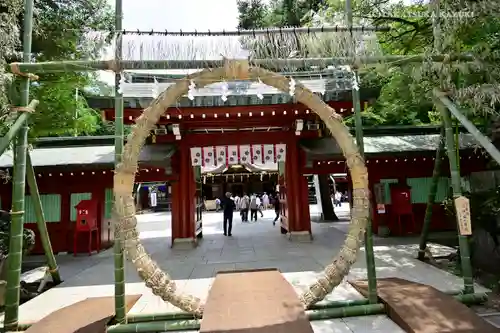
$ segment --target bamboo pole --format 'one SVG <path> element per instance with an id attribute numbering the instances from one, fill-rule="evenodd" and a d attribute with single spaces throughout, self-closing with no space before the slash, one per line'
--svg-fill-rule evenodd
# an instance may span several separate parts
<path id="1" fill-rule="evenodd" d="M 119 324 L 126 324 L 126 311 L 125 288 L 125 263 L 123 249 L 120 232 L 116 230 L 115 224 L 115 235 L 113 248 L 114 258 L 115 308 L 115 316 L 114 320 Z M 124 110 L 123 97 L 120 91 L 121 74 L 117 72 L 115 74 L 115 161 L 115 168 L 121 163 L 124 145 Z M 122 5 L 122 0 L 115 0 L 115 27 L 118 32 L 122 29 L 123 9 Z M 119 32 L 116 36 L 115 61 L 120 62 L 122 58 L 122 36 Z"/>
<path id="2" fill-rule="evenodd" d="M 419 246 L 418 257 L 419 260 L 424 260 L 425 256 L 425 252 L 427 248 L 427 242 L 428 236 L 430 229 L 434 204 L 440 176 L 441 164 L 444 148 L 444 127 L 442 127 L 439 139 L 439 142 L 436 153 L 433 172 L 431 185 L 429 191 L 429 195 L 427 201 L 427 203 L 424 220 L 421 233 Z"/>
<path id="3" fill-rule="evenodd" d="M 123 70 L 144 69 L 154 70 L 157 69 L 177 69 L 200 68 L 216 68 L 224 66 L 224 60 L 124 60 L 120 61 L 110 60 L 101 60 L 85 61 L 82 60 L 78 61 L 61 61 L 30 63 L 26 62 L 7 65 L 7 70 L 16 73 L 33 73 L 76 72 L 106 70 L 110 70 L 118 72 Z M 475 57 L 469 54 L 460 54 L 456 55 L 422 55 L 406 56 L 396 55 L 352 58 L 352 57 L 311 58 L 299 59 L 254 59 L 250 61 L 251 65 L 258 66 L 275 71 L 284 71 L 292 68 L 296 70 L 301 69 L 309 69 L 314 66 L 321 66 L 352 65 L 355 61 L 360 64 L 373 64 L 384 63 L 397 66 L 407 63 L 417 63 L 427 60 L 435 62 L 450 61 L 475 61 Z"/>
<path id="4" fill-rule="evenodd" d="M 458 161 L 455 150 L 455 146 L 452 123 L 448 109 L 441 104 L 438 103 L 437 107 L 440 111 L 445 131 L 446 148 L 449 162 L 451 180 L 453 192 L 453 198 L 455 199 L 462 196 L 460 175 L 457 169 Z M 468 236 L 464 236 L 459 233 L 458 235 L 460 254 L 462 274 L 464 281 L 464 293 L 469 294 L 474 293 L 474 290 L 470 257 L 469 241 Z M 457 219 L 457 229 L 459 228 Z"/>
<path id="5" fill-rule="evenodd" d="M 23 240 L 25 197 L 26 161 L 28 125 L 24 120 L 22 127 L 18 130 L 18 134 L 16 139 L 14 153 L 14 168 L 12 198 L 12 211 L 11 209 L 12 220 L 10 230 L 9 252 L 7 260 L 7 283 L 5 295 L 5 305 L 4 330 L 16 330 L 18 323 L 20 292 L 20 281 L 23 250 Z M 30 62 L 31 58 L 31 52 L 34 4 L 32 0 L 25 0 L 24 5 L 23 32 L 23 62 Z M 25 76 L 21 78 L 21 86 L 20 107 L 28 106 L 29 100 L 29 90 L 30 84 L 29 76 Z"/>
<path id="6" fill-rule="evenodd" d="M 172 312 L 170 313 L 150 313 L 131 315 L 127 316 L 127 323 L 133 323 L 155 321 L 189 320 L 194 319 L 194 315 L 186 312 Z M 337 301 L 327 302 L 323 302 L 315 304 L 309 307 L 308 310 L 320 310 L 342 308 L 346 308 L 364 305 L 368 305 L 368 300 L 364 299 L 358 300 Z"/>
<path id="7" fill-rule="evenodd" d="M 9 129 L 7 133 L 1 138 L 0 143 L 0 156 L 7 150 L 11 142 L 15 137 L 23 126 L 29 117 L 31 113 L 30 111 L 35 109 L 39 102 L 38 100 L 32 100 L 29 104 L 26 111 L 21 112 L 17 119 L 16 119 L 14 123 Z"/>
<path id="8" fill-rule="evenodd" d="M 48 266 L 48 272 L 51 276 L 54 283 L 58 284 L 62 282 L 56 261 L 52 248 L 41 201 L 31 157 L 29 152 L 26 153 L 26 170 L 27 180 L 29 187 L 36 216 L 36 221 L 39 232 L 42 245 L 46 258 Z"/>
<path id="9" fill-rule="evenodd" d="M 368 287 L 368 300 L 370 304 L 374 304 L 378 303 L 376 272 L 373 244 L 373 234 L 371 216 L 367 220 L 367 226 L 365 232 L 365 253 L 367 269 Z M 361 102 L 359 88 L 359 78 L 358 69 L 354 66 L 353 77 L 354 82 L 352 86 L 352 98 L 355 116 L 355 131 L 356 141 L 361 157 L 364 157 L 364 151 L 363 128 L 361 112 Z M 351 0 L 346 0 L 345 6 L 346 8 L 346 19 L 348 27 L 353 27 L 353 22 L 352 5 Z M 351 34 L 351 38 L 349 44 L 349 50 L 350 56 L 356 58 L 354 41 Z"/>
<path id="10" fill-rule="evenodd" d="M 253 29 L 247 30 L 197 31 L 170 31 L 166 30 L 162 31 L 146 30 L 124 30 L 121 32 L 125 35 L 145 35 L 152 36 L 150 35 L 169 36 L 188 36 L 197 37 L 208 36 L 206 37 L 219 36 L 225 37 L 234 36 L 252 36 L 278 34 L 295 34 L 337 32 L 359 32 L 382 31 L 390 31 L 390 27 L 368 26 L 349 27 L 339 26 L 325 26 L 323 27 L 301 27 L 279 28 Z"/>
<path id="11" fill-rule="evenodd" d="M 177 320 L 139 322 L 140 321 L 133 323 L 108 327 L 107 333 L 140 333 L 183 331 L 192 330 L 199 330 L 200 326 L 200 319 L 179 319 Z M 362 305 L 326 309 L 310 311 L 306 311 L 306 315 L 310 321 L 326 320 L 331 319 L 338 318 L 380 314 L 385 313 L 385 306 L 382 304 L 368 304 Z M 154 315 L 154 318 L 158 318 L 162 315 Z"/>
<path id="12" fill-rule="evenodd" d="M 434 95 L 439 101 L 443 105 L 448 108 L 448 109 L 453 115 L 469 132 L 489 154 L 496 162 L 500 164 L 500 152 L 492 143 L 489 138 L 482 134 L 476 126 L 471 122 L 467 118 L 444 94 L 435 88 Z"/>
<path id="13" fill-rule="evenodd" d="M 194 320 L 193 315 L 185 312 L 168 312 L 166 313 L 155 313 L 143 314 L 129 315 L 127 319 L 128 321 L 128 325 L 135 323 L 154 322 L 165 322 L 178 323 L 175 325 L 179 326 L 181 321 Z M 341 308 L 348 313 L 352 313 L 352 311 L 347 308 L 356 306 L 361 310 L 360 306 L 369 304 L 367 300 L 349 300 L 345 301 L 337 301 L 320 303 L 316 304 L 309 308 L 309 310 L 313 310 L 313 307 L 320 306 L 316 310 L 332 309 L 333 310 Z M 461 291 L 450 291 L 444 293 L 454 297 L 458 301 L 464 304 L 469 305 L 482 304 L 488 300 L 488 295 L 485 293 L 461 294 Z M 26 330 L 36 323 L 20 323 L 17 329 L 21 331 Z M 318 312 L 312 311 L 307 311 L 309 320 L 313 320 L 310 314 Z M 363 312 L 362 314 L 357 314 L 355 316 L 375 314 Z M 116 325 L 112 326 L 112 330 L 115 329 Z M 325 319 L 330 319 L 334 317 L 322 318 Z"/>

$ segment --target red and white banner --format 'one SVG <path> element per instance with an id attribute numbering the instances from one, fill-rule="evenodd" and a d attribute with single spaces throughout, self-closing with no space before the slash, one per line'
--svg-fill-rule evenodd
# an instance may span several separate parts
<path id="1" fill-rule="evenodd" d="M 262 145 L 252 145 L 251 152 L 252 158 L 252 162 L 250 163 L 257 164 L 263 164 L 263 158 L 262 149 Z"/>
<path id="2" fill-rule="evenodd" d="M 191 148 L 191 157 L 192 165 L 195 166 L 202 166 L 203 162 L 202 159 L 202 148 L 200 147 L 194 147 L 196 148 Z"/>
<path id="3" fill-rule="evenodd" d="M 240 163 L 252 163 L 251 158 L 250 150 L 250 146 L 248 145 L 241 145 L 243 146 L 239 146 L 239 157 Z"/>
<path id="4" fill-rule="evenodd" d="M 239 163 L 239 157 L 238 150 L 238 146 L 233 145 L 227 147 L 227 151 L 228 159 L 227 158 L 228 165 L 234 165 Z"/>
<path id="5" fill-rule="evenodd" d="M 285 162 L 286 150 L 286 145 L 284 144 L 278 144 L 275 146 L 276 162 Z"/>
<path id="6" fill-rule="evenodd" d="M 275 163 L 275 153 L 274 155 L 275 150 L 275 146 L 273 145 L 263 145 L 263 156 L 264 164 L 271 164 Z"/>
<path id="7" fill-rule="evenodd" d="M 214 147 L 204 147 L 202 148 L 203 154 L 203 166 L 214 166 L 215 164 L 214 151 Z"/>
<path id="8" fill-rule="evenodd" d="M 191 148 L 191 161 L 193 166 L 203 166 L 210 167 L 224 165 L 246 164 L 267 165 L 285 161 L 286 151 L 286 144 L 265 144 L 263 145 L 239 145 L 221 146 L 195 147 Z"/>
<path id="9" fill-rule="evenodd" d="M 226 147 L 224 146 L 217 146 L 216 149 L 216 163 L 218 166 L 221 165 L 225 165 L 227 164 L 226 155 Z"/>

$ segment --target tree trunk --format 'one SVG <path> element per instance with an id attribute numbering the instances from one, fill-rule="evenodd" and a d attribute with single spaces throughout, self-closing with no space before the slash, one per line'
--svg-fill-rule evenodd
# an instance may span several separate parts
<path id="1" fill-rule="evenodd" d="M 320 191 L 321 203 L 323 215 L 323 220 L 334 221 L 338 221 L 339 219 L 335 214 L 333 205 L 331 197 L 329 182 L 329 175 L 318 175 L 319 187 Z"/>

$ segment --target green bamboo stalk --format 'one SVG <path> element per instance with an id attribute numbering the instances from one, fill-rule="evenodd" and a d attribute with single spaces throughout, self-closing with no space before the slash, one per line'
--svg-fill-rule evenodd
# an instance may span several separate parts
<path id="1" fill-rule="evenodd" d="M 119 324 L 126 323 L 125 277 L 125 263 L 123 249 L 120 235 L 115 233 L 113 250 L 114 254 L 114 271 L 115 293 L 115 322 Z M 121 163 L 124 146 L 124 110 L 123 97 L 119 90 L 121 77 L 120 73 L 116 72 L 115 75 L 115 168 Z M 121 31 L 122 27 L 123 11 L 122 0 L 115 0 L 115 27 L 116 31 Z M 122 58 L 122 37 L 121 33 L 117 33 L 116 38 L 115 61 L 119 62 Z"/>
<path id="2" fill-rule="evenodd" d="M 21 268 L 23 252 L 23 238 L 25 198 L 26 160 L 28 127 L 25 120 L 21 129 L 19 130 L 14 147 L 14 168 L 12 198 L 12 220 L 10 230 L 9 252 L 7 260 L 7 283 L 5 295 L 5 305 L 4 328 L 7 330 L 16 330 L 18 323 L 19 306 L 20 296 L 20 284 Z M 23 62 L 31 62 L 31 53 L 34 0 L 25 0 L 24 5 L 23 32 Z M 28 77 L 21 77 L 20 95 L 20 106 L 28 106 L 29 100 L 29 87 L 30 85 Z"/>
<path id="3" fill-rule="evenodd" d="M 324 301 L 314 304 L 307 309 L 309 310 L 317 310 L 328 309 L 346 307 L 365 305 L 369 303 L 367 299 L 361 299 L 357 300 L 348 300 L 336 301 L 324 302 Z"/>
<path id="4" fill-rule="evenodd" d="M 460 155 L 460 146 L 459 127 L 458 122 L 455 118 L 455 133 L 454 137 L 455 141 L 455 147 L 456 151 L 455 152 L 457 157 L 457 161 L 458 161 L 457 167 L 459 174 L 461 174 Z"/>
<path id="5" fill-rule="evenodd" d="M 195 319 L 192 314 L 184 312 L 174 312 L 168 313 L 148 313 L 132 315 L 127 315 L 127 323 L 136 323 L 141 322 L 160 321 L 183 320 L 188 320 Z M 315 304 L 308 308 L 308 310 L 320 310 L 341 308 L 345 308 L 364 305 L 368 305 L 368 300 L 364 299 L 359 300 L 334 301 L 330 302 L 323 302 Z"/>
<path id="6" fill-rule="evenodd" d="M 445 135 L 447 152 L 450 168 L 450 173 L 454 200 L 462 195 L 460 174 L 457 169 L 458 161 L 455 152 L 455 145 L 452 124 L 449 111 L 443 105 L 438 103 L 437 107 L 440 111 L 445 131 Z M 461 263 L 462 273 L 464 281 L 464 293 L 469 294 L 474 293 L 474 290 L 470 257 L 470 251 L 469 247 L 468 236 L 464 236 L 459 233 L 458 237 L 459 243 Z"/>
<path id="7" fill-rule="evenodd" d="M 196 331 L 200 329 L 200 320 L 195 319 L 191 320 L 165 321 L 140 322 L 142 323 L 124 324 L 116 325 L 108 327 L 106 333 L 140 333 L 163 332 L 168 332 L 191 331 Z"/>
<path id="8" fill-rule="evenodd" d="M 107 333 L 129 333 L 162 332 L 196 330 L 200 329 L 200 319 L 179 319 L 177 320 L 154 321 L 144 322 L 138 322 L 108 327 Z M 382 304 L 365 304 L 367 305 L 362 305 L 334 308 L 311 311 L 306 311 L 306 315 L 310 321 L 325 320 L 329 319 L 347 317 L 367 315 L 381 314 L 385 312 L 385 306 Z M 161 315 L 155 315 L 157 320 Z"/>
<path id="9" fill-rule="evenodd" d="M 436 152 L 433 172 L 431 186 L 430 186 L 424 220 L 421 233 L 420 240 L 418 255 L 418 260 L 424 260 L 425 256 L 425 251 L 427 248 L 427 241 L 432 219 L 432 214 L 440 176 L 441 162 L 443 154 L 444 148 L 444 127 L 442 127 L 441 130 L 438 147 Z"/>
<path id="10" fill-rule="evenodd" d="M 473 293 L 469 294 L 465 294 L 455 295 L 454 298 L 458 301 L 464 304 L 469 305 L 475 305 L 485 303 L 488 299 L 488 295 L 485 293 Z"/>
<path id="11" fill-rule="evenodd" d="M 192 314 L 185 312 L 174 312 L 168 313 L 144 313 L 132 315 L 127 316 L 127 324 L 144 322 L 161 321 L 171 321 L 190 320 L 197 319 Z"/>
<path id="12" fill-rule="evenodd" d="M 385 312 L 379 308 L 381 304 L 370 305 L 367 300 L 351 300 L 349 301 L 338 301 L 323 303 L 324 307 L 317 310 L 333 310 L 328 312 L 322 311 L 307 311 L 306 313 L 310 321 L 354 316 L 371 315 Z M 177 327 L 186 328 L 186 330 L 192 330 L 191 325 L 184 322 L 188 321 L 192 324 L 196 324 L 197 319 L 193 319 L 193 315 L 185 312 L 176 312 L 172 313 L 156 313 L 132 315 L 128 316 L 128 325 L 118 325 L 123 329 L 133 329 L 138 327 L 130 324 L 153 322 L 170 322 L 173 327 Z M 451 295 L 458 301 L 464 304 L 469 305 L 482 304 L 488 300 L 488 295 L 485 293 L 465 294 L 461 294 L 461 291 L 456 291 L 452 292 L 445 292 L 446 294 Z M 26 330 L 31 327 L 35 323 L 19 323 L 18 330 Z M 111 331 L 116 333 L 116 324 L 110 327 Z M 364 305 L 368 305 L 368 307 L 360 307 Z M 330 304 L 330 308 L 325 306 Z M 344 306 L 340 305 L 347 304 Z"/>
<path id="13" fill-rule="evenodd" d="M 26 157 L 26 169 L 27 181 L 29 186 L 36 217 L 37 226 L 38 228 L 42 245 L 46 258 L 50 274 L 54 283 L 58 284 L 62 282 L 56 261 L 52 248 L 42 205 L 33 167 L 30 154 L 28 151 Z"/>
<path id="14" fill-rule="evenodd" d="M 385 313 L 385 308 L 384 304 L 377 303 L 373 304 L 370 304 L 354 306 L 335 308 L 325 309 L 313 311 L 306 311 L 307 316 L 310 321 L 325 320 L 337 318 L 341 318 L 359 316 L 381 314 Z"/>
<path id="15" fill-rule="evenodd" d="M 31 113 L 23 110 L 14 123 L 9 129 L 5 136 L 1 138 L 0 143 L 0 156 L 7 150 L 11 142 L 15 137 L 18 133 L 29 117 Z M 39 100 L 32 100 L 29 104 L 27 110 L 35 110 L 36 106 L 39 104 Z"/>
<path id="16" fill-rule="evenodd" d="M 244 36 L 250 36 L 254 37 L 260 35 L 289 34 L 306 34 L 332 32 L 358 32 L 381 31 L 385 32 L 390 31 L 390 27 L 372 26 L 359 26 L 350 28 L 343 26 L 324 26 L 320 27 L 301 27 L 279 28 L 252 29 L 244 30 L 200 31 L 165 31 L 138 30 L 122 31 L 126 35 L 133 35 L 138 36 L 145 35 L 168 36 L 172 36 L 217 37 L 215 36 L 224 37 L 233 36 L 237 37 Z"/>
<path id="17" fill-rule="evenodd" d="M 443 95 L 443 93 L 436 89 L 434 91 L 434 95 L 439 101 L 442 105 L 446 106 L 453 115 L 468 131 L 479 143 L 489 154 L 496 162 L 500 164 L 500 152 L 492 143 L 489 138 L 482 134 L 476 126 L 471 122 L 467 118 L 447 97 Z"/>
<path id="18" fill-rule="evenodd" d="M 139 69 L 176 69 L 217 67 L 221 67 L 225 64 L 223 60 L 129 60 L 118 61 L 95 60 L 91 61 L 61 61 L 30 63 L 25 62 L 21 63 L 14 63 L 7 67 L 8 72 L 14 69 L 27 73 L 81 72 L 86 71 L 111 70 L 117 71 Z M 296 70 L 303 69 L 309 69 L 314 66 L 321 66 L 352 65 L 355 60 L 351 57 L 331 57 L 329 58 L 281 59 L 255 59 L 251 60 L 251 65 L 260 66 L 274 71 L 287 70 L 291 68 Z M 394 55 L 389 56 L 361 57 L 355 59 L 358 64 L 371 64 L 386 63 L 392 66 L 398 66 L 408 63 L 416 63 L 428 60 L 436 62 L 449 61 L 475 61 L 475 57 L 469 54 L 448 55 L 437 55 L 433 56 L 425 55 L 404 56 Z"/>
<path id="19" fill-rule="evenodd" d="M 365 232 L 365 253 L 367 269 L 368 287 L 368 300 L 370 304 L 375 304 L 378 302 L 377 289 L 376 270 L 373 245 L 373 234 L 371 216 L 369 216 L 367 220 L 367 226 Z M 354 69 L 353 78 L 354 82 L 352 86 L 352 99 L 354 108 L 355 120 L 355 130 L 356 142 L 361 155 L 364 159 L 364 151 L 363 128 L 361 112 L 361 102 L 359 88 L 359 76 L 356 66 Z M 347 27 L 353 27 L 353 17 L 351 0 L 346 0 L 345 4 L 346 18 Z M 356 58 L 354 41 L 351 34 L 351 39 L 349 42 L 349 54 L 352 58 Z"/>

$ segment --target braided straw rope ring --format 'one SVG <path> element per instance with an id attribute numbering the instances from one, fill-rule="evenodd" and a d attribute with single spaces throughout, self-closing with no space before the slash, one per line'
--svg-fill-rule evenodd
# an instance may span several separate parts
<path id="1" fill-rule="evenodd" d="M 177 307 L 198 317 L 202 316 L 203 306 L 199 298 L 177 292 L 175 283 L 169 275 L 161 270 L 157 263 L 153 261 L 139 240 L 135 207 L 132 195 L 135 175 L 138 167 L 138 157 L 148 135 L 167 108 L 175 104 L 177 100 L 188 92 L 190 82 L 194 81 L 198 88 L 224 80 L 247 79 L 256 81 L 260 78 L 264 84 L 274 87 L 288 93 L 290 80 L 283 76 L 258 67 L 250 67 L 247 62 L 229 60 L 224 67 L 204 70 L 191 75 L 171 86 L 158 96 L 136 121 L 135 125 L 127 140 L 121 162 L 116 168 L 114 179 L 116 237 L 121 240 L 126 256 L 135 266 L 139 274 L 154 294 Z M 340 116 L 317 96 L 297 82 L 295 92 L 296 99 L 318 114 L 325 123 L 342 150 L 351 174 L 353 189 L 353 201 L 352 216 L 348 235 L 338 254 L 319 277 L 300 297 L 302 304 L 306 307 L 320 301 L 336 287 L 348 273 L 351 266 L 356 260 L 359 249 L 362 243 L 369 213 L 368 173 L 363 160 L 347 128 L 341 122 Z"/>

